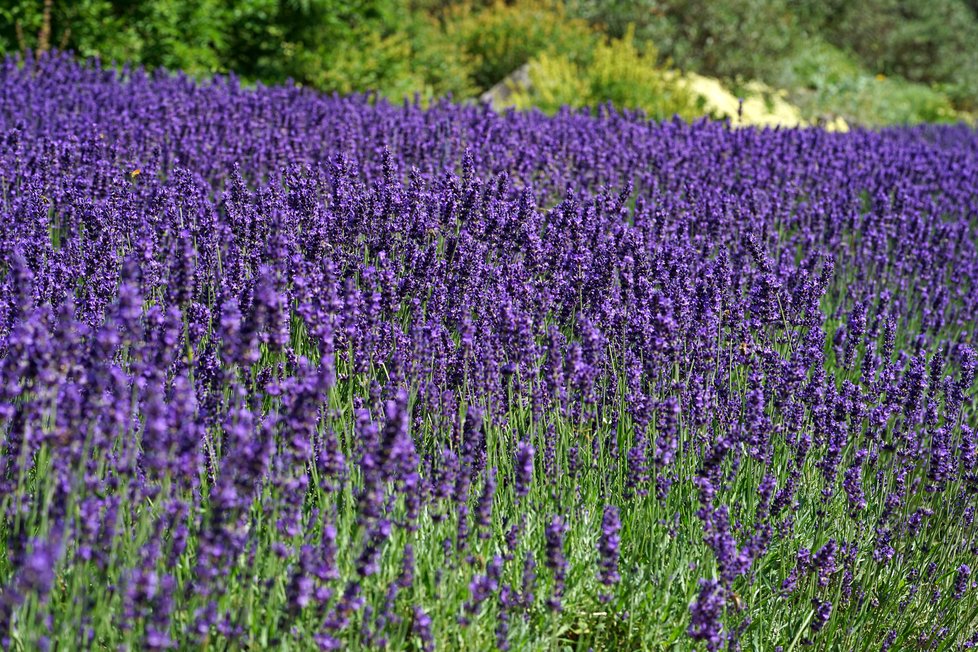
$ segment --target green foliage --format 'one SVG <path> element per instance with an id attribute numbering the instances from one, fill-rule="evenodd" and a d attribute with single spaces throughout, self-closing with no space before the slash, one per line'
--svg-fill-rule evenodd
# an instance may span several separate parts
<path id="1" fill-rule="evenodd" d="M 831 42 L 851 50 L 870 71 L 901 76 L 912 81 L 942 84 L 958 103 L 969 108 L 978 106 L 978 18 L 961 0 L 930 0 L 923 2 L 912 0 L 869 0 L 864 2 L 843 4 L 824 22 L 824 31 Z"/>
<path id="2" fill-rule="evenodd" d="M 424 84 L 423 89 L 418 89 L 426 99 L 441 97 L 450 94 L 458 100 L 477 96 L 481 90 L 472 82 L 470 69 L 466 62 L 465 53 L 459 44 L 445 37 L 439 26 L 429 19 L 425 18 L 418 21 L 412 36 L 412 66 L 423 76 Z"/>
<path id="3" fill-rule="evenodd" d="M 960 118 L 947 96 L 924 85 L 911 83 L 898 79 L 875 79 L 864 75 L 849 80 L 831 89 L 823 101 L 840 113 L 851 122 L 861 121 L 871 124 L 913 124 L 923 122 L 955 122 Z"/>
<path id="4" fill-rule="evenodd" d="M 394 23 L 400 0 L 166 0 L 138 3 L 117 0 L 52 0 L 46 20 L 43 0 L 17 0 L 0 10 L 0 45 L 5 51 L 46 48 L 41 36 L 46 22 L 50 27 L 49 47 L 71 49 L 81 56 L 98 56 L 107 61 L 138 63 L 153 68 L 161 66 L 196 73 L 234 71 L 246 79 L 280 83 L 289 77 L 308 82 L 319 67 L 325 67 L 335 55 L 360 39 L 366 26 L 382 32 L 385 24 Z"/>
<path id="5" fill-rule="evenodd" d="M 633 30 L 629 29 L 622 38 L 597 43 L 588 61 L 578 65 L 565 56 L 543 54 L 531 61 L 529 68 L 530 82 L 528 88 L 518 89 L 514 97 L 515 106 L 524 108 L 535 106 L 547 112 L 555 112 L 565 105 L 576 107 L 610 103 L 619 108 L 640 109 L 651 117 L 662 119 L 676 115 L 691 118 L 702 113 L 693 96 L 684 88 L 678 75 L 665 67 L 656 65 L 656 54 L 653 49 L 641 54 L 635 47 Z"/>
<path id="6" fill-rule="evenodd" d="M 840 116 L 850 122 L 872 124 L 903 124 L 925 122 L 953 122 L 961 118 L 948 96 L 924 84 L 908 82 L 902 78 L 868 74 L 852 56 L 822 40 L 808 38 L 795 55 L 785 60 L 776 78 L 779 86 L 795 89 L 791 97 L 809 119 L 821 116 Z"/>
<path id="7" fill-rule="evenodd" d="M 250 79 L 275 83 L 291 78 L 303 83 L 315 83 L 323 69 L 327 68 L 337 56 L 360 42 L 365 31 L 383 31 L 385 25 L 394 19 L 398 5 L 396 0 L 225 0 L 227 18 L 223 28 L 228 37 L 228 47 L 221 57 L 224 67 Z"/>
<path id="8" fill-rule="evenodd" d="M 978 4 L 973 0 L 865 0 L 858 2 L 836 0 L 567 0 L 568 14 L 586 19 L 615 35 L 622 34 L 630 22 L 635 24 L 640 49 L 643 41 L 654 42 L 661 54 L 683 69 L 735 81 L 754 79 L 791 89 L 793 99 L 815 113 L 839 114 L 860 123 L 881 124 L 956 119 L 954 108 L 974 111 L 978 106 Z M 877 72 L 886 75 L 884 83 L 876 83 Z M 797 87 L 786 80 L 802 78 Z"/>
<path id="9" fill-rule="evenodd" d="M 771 64 L 787 54 L 797 33 L 796 22 L 786 0 L 614 0 L 568 0 L 569 13 L 585 17 L 602 26 L 615 36 L 623 35 L 629 24 L 634 24 L 638 40 L 654 43 L 660 52 L 682 68 L 717 77 L 755 79 L 764 77 L 763 73 Z"/>
<path id="10" fill-rule="evenodd" d="M 499 0 L 487 8 L 480 10 L 470 3 L 449 9 L 445 19 L 445 33 L 447 38 L 458 45 L 464 52 L 474 85 L 484 89 L 492 86 L 534 57 L 543 54 L 565 57 L 578 64 L 587 54 L 598 38 L 586 21 L 568 17 L 560 3 L 544 0 L 521 0 L 509 5 Z"/>
<path id="11" fill-rule="evenodd" d="M 566 57 L 543 54 L 529 62 L 528 74 L 530 83 L 528 88 L 515 87 L 512 102 L 514 106 L 521 109 L 538 108 L 547 113 L 553 113 L 564 106 L 579 107 L 587 103 L 590 96 L 590 88 L 580 68 Z"/>
<path id="12" fill-rule="evenodd" d="M 184 69 L 192 73 L 209 72 L 219 69 L 220 54 L 225 42 L 222 31 L 224 12 L 218 0 L 204 0 L 195 3 L 185 2 L 122 3 L 105 0 L 81 0 L 77 2 L 52 1 L 46 14 L 44 2 L 21 0 L 0 9 L 0 47 L 7 51 L 50 47 L 71 48 L 82 56 L 99 56 L 107 60 L 142 62 L 151 67 L 162 66 Z M 48 43 L 42 35 L 46 26 L 49 32 Z"/>
<path id="13" fill-rule="evenodd" d="M 356 48 L 346 48 L 335 55 L 329 66 L 315 71 L 310 75 L 310 82 L 316 87 L 344 93 L 352 93 L 366 90 L 374 91 L 395 102 L 416 94 L 425 101 L 451 94 L 457 98 L 474 97 L 478 90 L 470 83 L 468 70 L 462 63 L 461 53 L 448 41 L 429 29 L 422 28 L 420 32 L 396 32 L 386 36 L 372 31 L 363 31 Z"/>
<path id="14" fill-rule="evenodd" d="M 317 86 L 331 89 L 348 94 L 364 89 L 375 89 L 387 96 L 396 98 L 410 94 L 412 89 L 420 87 L 424 82 L 413 75 L 409 63 L 411 48 L 408 39 L 399 33 L 386 37 L 374 32 L 366 32 L 358 49 L 348 49 L 338 53 L 330 66 L 322 70 L 319 77 L 315 80 Z M 370 56 L 363 56 L 366 51 Z"/>

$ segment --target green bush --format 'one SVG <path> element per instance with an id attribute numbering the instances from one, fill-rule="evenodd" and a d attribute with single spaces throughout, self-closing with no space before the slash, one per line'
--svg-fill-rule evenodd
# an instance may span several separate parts
<path id="1" fill-rule="evenodd" d="M 600 44 L 595 48 L 593 57 L 585 72 L 590 88 L 591 99 L 598 103 L 610 101 L 617 107 L 643 109 L 648 115 L 663 118 L 670 117 L 677 114 L 689 118 L 694 117 L 698 112 L 693 98 L 681 84 L 677 75 L 665 68 L 657 65 L 657 53 L 649 43 L 643 56 L 634 45 L 634 33 L 630 28 L 623 38 Z"/>
<path id="2" fill-rule="evenodd" d="M 234 71 L 246 79 L 278 83 L 290 77 L 307 83 L 339 53 L 358 41 L 366 30 L 384 32 L 387 25 L 393 25 L 404 3 L 399 0 L 157 0 L 142 3 L 125 0 L 51 0 L 48 13 L 42 0 L 16 0 L 0 5 L 0 47 L 5 51 L 54 47 L 72 50 L 83 57 L 98 56 L 107 61 L 134 62 L 152 68 L 161 66 L 196 73 Z"/>
<path id="3" fill-rule="evenodd" d="M 554 112 L 566 104 L 573 107 L 591 106 L 610 102 L 618 108 L 641 109 L 650 117 L 662 119 L 678 115 L 689 119 L 703 113 L 695 99 L 685 88 L 676 72 L 656 64 L 656 54 L 650 45 L 645 54 L 639 52 L 635 46 L 633 31 L 627 30 L 623 38 L 597 42 L 588 61 L 579 65 L 563 55 L 542 54 L 532 60 L 529 67 L 530 82 L 528 88 L 516 89 L 513 102 L 519 108 L 538 107 L 547 112 Z"/>
<path id="4" fill-rule="evenodd" d="M 591 95 L 588 81 L 582 74 L 580 67 L 565 56 L 559 55 L 551 55 L 544 53 L 530 61 L 528 71 L 530 83 L 529 87 L 516 87 L 511 102 L 516 108 L 523 109 L 538 108 L 547 113 L 554 113 L 564 106 L 579 107 L 586 103 Z"/>
<path id="5" fill-rule="evenodd" d="M 961 117 L 946 94 L 925 84 L 910 82 L 901 78 L 870 74 L 852 56 L 823 40 L 811 38 L 800 43 L 795 54 L 785 60 L 777 78 L 777 85 L 793 89 L 791 100 L 800 107 L 808 119 L 841 116 L 849 122 L 874 125 L 956 121 Z"/>
<path id="6" fill-rule="evenodd" d="M 597 40 L 595 34 L 586 21 L 567 17 L 561 3 L 547 0 L 520 0 L 509 5 L 498 0 L 487 8 L 480 8 L 468 3 L 450 8 L 445 16 L 445 32 L 448 39 L 459 46 L 465 54 L 473 85 L 481 89 L 488 89 L 534 57 L 543 54 L 563 56 L 576 63 L 583 59 Z"/>
<path id="7" fill-rule="evenodd" d="M 0 6 L 0 48 L 5 52 L 30 49 L 71 49 L 83 57 L 98 56 L 109 61 L 142 63 L 150 67 L 164 66 L 183 69 L 191 73 L 205 73 L 220 70 L 222 56 L 227 46 L 225 26 L 227 22 L 226 12 L 220 0 L 204 0 L 192 2 L 174 0 L 140 3 L 127 3 L 104 0 L 52 1 L 47 12 L 43 1 L 18 0 Z"/>
<path id="8" fill-rule="evenodd" d="M 614 35 L 623 34 L 629 22 L 636 25 L 637 46 L 641 51 L 644 40 L 656 43 L 662 56 L 683 69 L 735 81 L 754 79 L 793 90 L 810 110 L 846 115 L 864 123 L 898 123 L 926 119 L 949 120 L 958 116 L 951 106 L 974 111 L 978 106 L 978 1 L 970 0 L 752 0 L 567 0 L 568 13 L 585 19 Z M 875 79 L 877 72 L 886 75 L 883 83 Z"/>
<path id="9" fill-rule="evenodd" d="M 622 36 L 630 23 L 634 24 L 639 50 L 645 42 L 654 43 L 663 57 L 683 69 L 723 78 L 766 79 L 773 63 L 790 53 L 793 41 L 798 35 L 798 26 L 787 0 L 568 0 L 568 13 L 588 19 L 615 36 Z"/>
<path id="10" fill-rule="evenodd" d="M 833 44 L 851 50 L 870 71 L 892 76 L 898 75 L 912 81 L 941 84 L 960 105 L 972 109 L 978 106 L 978 16 L 959 0 L 867 0 L 863 2 L 845 4 L 825 22 L 825 34 Z"/>
<path id="11" fill-rule="evenodd" d="M 478 90 L 470 81 L 470 71 L 464 64 L 464 54 L 431 20 L 420 19 L 402 22 L 403 30 L 384 35 L 376 31 L 365 30 L 357 40 L 356 47 L 345 48 L 331 57 L 329 65 L 320 67 L 310 81 L 318 88 L 343 93 L 362 91 L 375 91 L 394 102 L 416 94 L 426 101 L 449 94 L 458 99 L 472 98 L 478 94 Z"/>
<path id="12" fill-rule="evenodd" d="M 440 25 L 426 16 L 420 16 L 411 32 L 412 56 L 412 66 L 423 79 L 423 88 L 416 89 L 427 99 L 441 97 L 449 94 L 456 99 L 464 99 L 476 97 L 481 90 L 473 83 L 470 68 L 467 63 L 465 52 L 459 44 L 446 36 Z"/>
<path id="13" fill-rule="evenodd" d="M 398 99 L 423 86 L 423 81 L 414 75 L 410 65 L 411 44 L 402 33 L 385 37 L 375 32 L 366 31 L 362 36 L 357 48 L 346 49 L 336 54 L 329 66 L 324 68 L 314 81 L 316 86 L 346 94 L 364 90 L 374 90 L 391 99 Z"/>

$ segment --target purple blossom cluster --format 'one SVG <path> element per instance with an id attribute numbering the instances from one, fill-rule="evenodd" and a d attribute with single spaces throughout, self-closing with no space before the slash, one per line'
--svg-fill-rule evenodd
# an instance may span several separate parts
<path id="1" fill-rule="evenodd" d="M 760 629 L 810 639 L 866 635 L 872 647 L 960 644 L 973 636 L 971 576 L 978 550 L 974 319 L 978 311 L 978 134 L 964 126 L 828 133 L 820 130 L 735 130 L 720 122 L 653 122 L 615 111 L 496 114 L 484 106 L 389 104 L 362 97 L 328 97 L 294 86 L 245 89 L 232 76 L 208 82 L 50 55 L 0 65 L 0 518 L 0 642 L 134 648 L 301 646 L 438 649 L 491 621 L 483 649 L 551 635 L 553 621 L 638 616 L 634 606 L 661 603 L 636 591 L 664 591 L 681 606 L 648 616 L 647 632 L 682 613 L 691 644 L 733 649 Z M 838 623 L 874 619 L 865 631 Z"/>

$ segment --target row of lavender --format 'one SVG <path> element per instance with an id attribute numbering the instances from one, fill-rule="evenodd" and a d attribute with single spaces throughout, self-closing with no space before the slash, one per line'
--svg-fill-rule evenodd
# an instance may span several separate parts
<path id="1" fill-rule="evenodd" d="M 970 573 L 977 553 L 978 423 L 973 394 L 978 358 L 971 345 L 978 305 L 978 134 L 962 126 L 832 134 L 816 130 L 731 130 L 719 123 L 649 123 L 634 115 L 508 113 L 444 104 L 427 109 L 321 96 L 295 87 L 243 89 L 231 78 L 199 84 L 181 76 L 107 70 L 50 55 L 38 61 L 7 60 L 0 71 L 0 486 L 0 643 L 16 649 L 223 647 L 446 649 L 727 649 L 959 649 L 978 639 L 978 593 Z"/>

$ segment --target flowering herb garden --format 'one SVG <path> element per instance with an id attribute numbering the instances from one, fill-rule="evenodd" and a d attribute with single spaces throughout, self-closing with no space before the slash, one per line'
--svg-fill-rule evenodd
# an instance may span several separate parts
<path id="1" fill-rule="evenodd" d="M 597 650 L 959 650 L 977 641 L 978 445 L 973 334 L 978 306 L 978 133 L 963 126 L 851 131 L 730 129 L 724 122 L 653 122 L 613 111 L 497 114 L 484 107 L 442 103 L 426 108 L 320 95 L 295 86 L 244 89 L 233 78 L 197 83 L 181 75 L 109 70 L 50 54 L 36 61 L 7 59 L 0 70 L 0 534 L 0 635 L 9 649 L 180 649 Z"/>

